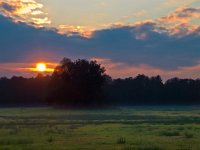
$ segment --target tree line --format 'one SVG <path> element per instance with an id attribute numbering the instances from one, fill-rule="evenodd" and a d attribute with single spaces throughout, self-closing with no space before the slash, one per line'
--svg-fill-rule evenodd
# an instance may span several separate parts
<path id="1" fill-rule="evenodd" d="M 163 82 L 160 76 L 149 77 L 144 75 L 139 75 L 133 78 L 133 77 L 122 79 L 113 79 L 105 73 L 105 68 L 103 67 L 95 61 L 89 61 L 84 59 L 80 59 L 73 61 L 65 57 L 55 69 L 52 75 L 46 76 L 39 73 L 37 77 L 31 78 L 17 77 L 13 77 L 9 79 L 5 77 L 0 78 L 0 106 L 44 106 L 48 105 L 70 107 L 99 107 L 121 105 L 127 106 L 134 105 L 200 105 L 200 79 L 185 79 L 173 78 Z"/>

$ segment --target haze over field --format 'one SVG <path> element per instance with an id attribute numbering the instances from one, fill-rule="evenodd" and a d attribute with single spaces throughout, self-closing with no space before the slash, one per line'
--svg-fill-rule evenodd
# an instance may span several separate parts
<path id="1" fill-rule="evenodd" d="M 101 0 L 59 0 L 59 2 L 54 0 L 1 0 L 0 5 L 0 77 L 5 76 L 10 77 L 14 75 L 21 75 L 26 77 L 35 76 L 36 71 L 29 69 L 35 67 L 37 62 L 46 62 L 48 69 L 53 69 L 56 65 L 64 56 L 74 59 L 80 58 L 95 59 L 104 66 L 106 67 L 108 74 L 115 78 L 122 77 L 134 76 L 138 74 L 145 74 L 150 76 L 160 74 L 165 80 L 175 76 L 183 78 L 199 78 L 200 63 L 200 28 L 199 24 L 200 12 L 200 2 L 197 0 L 153 0 L 149 1 L 143 0 L 139 1 L 133 0 L 109 0 L 105 1 Z"/>

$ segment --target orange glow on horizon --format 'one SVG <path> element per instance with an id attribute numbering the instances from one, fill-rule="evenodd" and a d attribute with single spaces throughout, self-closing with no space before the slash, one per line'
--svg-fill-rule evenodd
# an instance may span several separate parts
<path id="1" fill-rule="evenodd" d="M 37 72 L 42 72 L 49 73 L 54 72 L 54 70 L 50 64 L 51 68 L 50 68 L 46 65 L 48 65 L 48 63 L 40 62 L 41 63 L 37 63 L 35 64 L 35 68 L 26 68 L 30 70 L 30 71 Z"/>

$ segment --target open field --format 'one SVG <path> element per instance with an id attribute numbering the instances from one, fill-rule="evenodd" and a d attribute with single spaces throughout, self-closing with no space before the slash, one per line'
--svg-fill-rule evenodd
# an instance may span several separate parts
<path id="1" fill-rule="evenodd" d="M 0 108 L 0 150 L 80 150 L 158 150 L 200 150 L 200 108 L 196 107 L 132 107 L 130 108 L 123 108 L 104 110 L 61 110 L 50 108 Z"/>

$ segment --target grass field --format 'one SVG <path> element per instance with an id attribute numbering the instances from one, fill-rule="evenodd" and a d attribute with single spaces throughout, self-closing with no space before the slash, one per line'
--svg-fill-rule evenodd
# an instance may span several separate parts
<path id="1" fill-rule="evenodd" d="M 130 108 L 121 108 L 105 110 L 62 110 L 50 108 L 0 108 L 0 150 L 80 150 L 158 150 L 200 150 L 200 109 L 197 107 L 132 107 Z"/>

